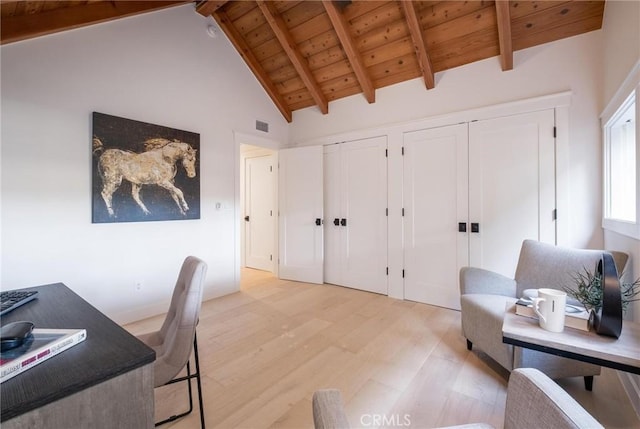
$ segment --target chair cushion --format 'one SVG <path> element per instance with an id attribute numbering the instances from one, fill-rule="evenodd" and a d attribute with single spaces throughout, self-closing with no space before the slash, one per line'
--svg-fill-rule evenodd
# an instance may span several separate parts
<path id="1" fill-rule="evenodd" d="M 498 295 L 480 294 L 466 294 L 461 296 L 461 314 L 463 335 L 476 346 L 485 352 L 502 366 L 509 370 L 513 369 L 513 346 L 502 343 L 502 328 L 505 309 L 516 302 L 516 298 Z"/>

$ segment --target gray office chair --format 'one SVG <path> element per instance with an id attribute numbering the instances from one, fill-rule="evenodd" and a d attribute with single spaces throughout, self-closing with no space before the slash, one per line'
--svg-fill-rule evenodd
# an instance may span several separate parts
<path id="1" fill-rule="evenodd" d="M 193 404 L 191 380 L 196 378 L 200 412 L 201 428 L 205 428 L 203 407 L 202 392 L 197 345 L 196 326 L 198 322 L 203 292 L 203 285 L 207 269 L 206 263 L 193 256 L 189 256 L 184 261 L 180 271 L 172 297 L 168 313 L 160 330 L 139 336 L 140 340 L 156 351 L 156 360 L 154 364 L 154 387 L 158 387 L 179 382 L 186 381 L 188 386 L 189 400 L 189 407 L 188 411 L 170 417 L 155 424 L 157 426 L 175 420 L 188 414 L 193 410 Z M 191 374 L 190 359 L 192 349 L 194 353 L 195 372 Z M 187 371 L 187 376 L 176 377 L 186 367 Z"/>

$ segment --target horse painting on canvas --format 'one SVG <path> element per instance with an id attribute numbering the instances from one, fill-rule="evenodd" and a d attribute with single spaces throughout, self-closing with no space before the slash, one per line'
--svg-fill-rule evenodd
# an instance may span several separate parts
<path id="1" fill-rule="evenodd" d="M 160 137 L 148 137 L 152 131 L 157 136 L 165 129 L 156 130 L 153 125 L 94 113 L 94 131 L 100 131 L 93 136 L 94 172 L 94 222 L 112 222 L 146 220 L 190 219 L 199 217 L 198 145 L 194 144 L 193 133 L 183 132 L 164 132 L 171 138 Z M 107 117 L 109 125 L 95 124 L 96 114 Z M 197 217 L 192 213 L 189 201 L 196 203 Z M 193 184 L 197 184 L 197 194 L 194 194 Z M 175 138 L 176 135 L 190 140 L 186 142 L 179 138 Z M 172 210 L 169 201 L 173 206 Z"/>
<path id="2" fill-rule="evenodd" d="M 189 178 L 195 177 L 196 150 L 184 142 L 161 139 L 152 139 L 145 142 L 145 147 L 156 147 L 141 153 L 135 153 L 118 149 L 107 149 L 100 156 L 98 166 L 103 183 L 103 188 L 101 194 L 110 216 L 114 216 L 112 204 L 112 196 L 124 179 L 131 183 L 131 192 L 133 198 L 146 215 L 150 213 L 140 197 L 140 190 L 143 185 L 157 185 L 167 190 L 177 205 L 181 214 L 185 215 L 189 208 L 184 198 L 183 192 L 175 186 L 174 179 L 177 169 L 176 164 L 179 159 Z M 100 139 L 94 138 L 94 150 L 101 145 Z"/>

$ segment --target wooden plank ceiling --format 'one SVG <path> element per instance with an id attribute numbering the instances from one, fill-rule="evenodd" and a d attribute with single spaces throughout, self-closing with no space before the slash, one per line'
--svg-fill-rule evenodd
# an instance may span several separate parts
<path id="1" fill-rule="evenodd" d="M 496 56 L 496 66 L 506 71 L 513 68 L 513 52 L 601 28 L 605 1 L 505 1 L 381 1 L 363 0 L 343 1 L 287 0 L 283 1 L 245 0 L 240 1 L 202 0 L 193 2 L 196 12 L 215 19 L 287 121 L 292 122 L 292 111 L 315 106 L 326 115 L 330 101 L 361 93 L 368 103 L 374 103 L 376 89 L 419 77 L 424 80 L 426 90 L 436 86 L 435 73 Z M 181 4 L 188 1 L 1 1 L 2 44 Z"/>

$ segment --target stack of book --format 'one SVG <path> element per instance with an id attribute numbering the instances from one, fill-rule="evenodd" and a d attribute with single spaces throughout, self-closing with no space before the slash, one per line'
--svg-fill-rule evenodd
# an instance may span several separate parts
<path id="1" fill-rule="evenodd" d="M 68 349 L 85 340 L 87 335 L 85 329 L 41 329 L 35 328 L 22 345 L 16 348 L 1 352 L 0 355 L 0 383 L 4 382 L 21 373 Z"/>
<path id="2" fill-rule="evenodd" d="M 565 327 L 586 331 L 589 331 L 592 325 L 592 313 L 588 311 L 583 307 L 575 305 L 567 304 L 565 308 Z M 527 298 L 520 298 L 516 303 L 516 314 L 525 317 L 538 318 L 533 309 L 533 304 L 531 300 Z"/>

